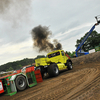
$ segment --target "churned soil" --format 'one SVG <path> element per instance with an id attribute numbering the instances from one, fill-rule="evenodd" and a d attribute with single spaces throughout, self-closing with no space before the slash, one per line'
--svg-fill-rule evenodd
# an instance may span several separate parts
<path id="1" fill-rule="evenodd" d="M 72 70 L 68 70 L 61 72 L 59 76 L 50 78 L 45 78 L 42 83 L 39 83 L 35 86 L 31 88 L 27 88 L 26 90 L 19 92 L 13 96 L 10 96 L 0 95 L 0 100 L 100 100 L 100 52 L 95 52 L 97 53 L 94 53 L 87 55 L 75 58 L 72 59 L 73 63 L 73 68 Z"/>

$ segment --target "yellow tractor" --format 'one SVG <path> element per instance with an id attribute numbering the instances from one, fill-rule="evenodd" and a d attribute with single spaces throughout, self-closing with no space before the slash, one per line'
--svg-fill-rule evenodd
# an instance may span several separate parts
<path id="1" fill-rule="evenodd" d="M 43 58 L 39 58 L 35 60 L 36 68 L 37 69 L 38 67 L 41 71 L 42 77 L 44 76 L 44 73 L 48 73 L 50 77 L 51 76 L 55 76 L 59 75 L 59 71 L 67 69 L 70 70 L 72 69 L 72 63 L 71 59 L 69 59 L 68 55 L 67 57 L 63 50 L 56 50 L 47 54 L 47 57 Z"/>

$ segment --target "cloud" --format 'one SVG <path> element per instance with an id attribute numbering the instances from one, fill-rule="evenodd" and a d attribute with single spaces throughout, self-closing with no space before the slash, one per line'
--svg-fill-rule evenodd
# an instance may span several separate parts
<path id="1" fill-rule="evenodd" d="M 87 28 L 88 26 L 88 28 L 92 25 L 94 24 L 92 23 L 86 23 L 84 24 L 83 24 L 79 26 L 72 28 L 67 31 L 63 33 L 61 32 L 57 34 L 54 35 L 53 38 L 58 38 L 60 40 L 64 40 L 75 36 L 83 33 L 83 32 L 79 32 Z M 88 31 L 87 29 L 86 31 Z M 85 34 L 86 33 L 84 33 L 84 34 Z"/>
<path id="2" fill-rule="evenodd" d="M 30 47 L 32 43 L 31 39 L 28 40 L 18 43 L 14 44 L 12 43 L 8 43 L 1 46 L 0 50 L 0 54 L 2 54 L 6 53 L 6 52 L 11 54 L 16 53 L 20 52 L 18 53 L 23 52 L 27 49 L 23 49 L 26 48 Z"/>
<path id="3" fill-rule="evenodd" d="M 5 63 L 9 61 L 12 61 L 25 58 L 30 58 L 28 57 L 34 58 L 36 55 L 37 54 L 33 52 L 35 52 L 33 47 L 32 42 L 33 42 L 32 39 L 28 38 L 30 39 L 27 39 L 27 40 L 20 43 L 16 43 L 16 44 L 9 43 L 5 44 L 0 47 L 0 61 L 1 63 L 0 64 Z"/>

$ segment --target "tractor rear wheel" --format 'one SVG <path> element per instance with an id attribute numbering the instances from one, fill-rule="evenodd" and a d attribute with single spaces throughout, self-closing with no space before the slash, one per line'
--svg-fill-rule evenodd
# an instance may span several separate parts
<path id="1" fill-rule="evenodd" d="M 41 73 L 43 79 L 44 76 L 44 67 L 42 66 L 40 66 L 40 69 Z"/>
<path id="2" fill-rule="evenodd" d="M 26 88 L 27 84 L 25 77 L 21 75 L 17 76 L 17 77 L 15 81 L 16 86 L 18 90 L 24 90 Z"/>
<path id="3" fill-rule="evenodd" d="M 49 76 L 54 76 L 54 77 L 59 75 L 59 70 L 57 64 L 52 64 L 48 66 L 48 72 Z"/>

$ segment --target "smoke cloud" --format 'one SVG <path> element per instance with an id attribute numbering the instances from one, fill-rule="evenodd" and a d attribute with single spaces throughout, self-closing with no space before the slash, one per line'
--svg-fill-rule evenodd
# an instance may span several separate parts
<path id="1" fill-rule="evenodd" d="M 0 19 L 4 19 L 3 20 L 12 22 L 13 24 L 17 24 L 21 22 L 22 21 L 26 21 L 27 18 L 28 20 L 29 14 L 29 10 L 31 7 L 30 8 L 31 2 L 31 0 L 0 0 Z"/>
<path id="2" fill-rule="evenodd" d="M 39 25 L 39 26 L 36 27 L 32 29 L 32 32 L 31 32 L 34 43 L 33 44 L 34 46 L 39 48 L 39 52 L 44 51 L 49 52 L 55 50 L 53 49 L 58 49 L 56 50 L 61 49 L 62 49 L 62 45 L 55 39 L 54 39 L 52 44 L 50 41 L 50 37 L 52 34 L 52 32 L 48 30 L 50 29 L 48 27 Z"/>
<path id="3" fill-rule="evenodd" d="M 9 5 L 11 1 L 12 0 L 0 0 L 0 14 L 4 13 L 9 7 Z"/>

